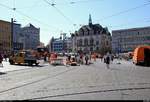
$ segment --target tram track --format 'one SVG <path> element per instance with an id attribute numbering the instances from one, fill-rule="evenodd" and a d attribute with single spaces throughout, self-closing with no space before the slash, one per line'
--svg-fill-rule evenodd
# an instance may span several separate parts
<path id="1" fill-rule="evenodd" d="M 0 94 L 2 94 L 6 92 L 20 88 L 30 85 L 38 83 L 42 81 L 46 81 L 45 80 L 53 78 L 59 76 L 68 72 L 76 69 L 76 68 L 73 67 L 73 68 L 68 69 L 64 71 L 60 72 L 50 76 L 48 74 L 47 77 L 42 78 L 34 81 L 30 82 L 20 85 L 19 85 L 15 87 L 10 88 L 5 90 L 0 91 Z"/>
<path id="2" fill-rule="evenodd" d="M 124 88 L 110 89 L 100 90 L 86 91 L 80 92 L 68 93 L 53 95 L 44 96 L 40 97 L 37 97 L 25 99 L 23 100 L 37 100 L 50 98 L 59 97 L 69 96 L 78 95 L 87 94 L 98 93 L 111 92 L 115 92 L 126 91 L 133 90 L 131 91 L 135 90 L 133 91 L 138 90 L 150 89 L 150 87 L 131 87 L 129 88 Z"/>
<path id="3" fill-rule="evenodd" d="M 90 89 L 93 91 L 88 91 L 77 92 L 77 91 L 75 92 L 69 93 L 65 93 L 53 95 L 49 95 L 40 97 L 36 97 L 24 99 L 25 100 L 37 100 L 50 98 L 57 97 L 69 96 L 76 95 L 88 94 L 97 93 L 112 92 L 120 92 L 120 94 L 125 94 L 121 92 L 131 90 L 135 91 L 133 90 L 143 90 L 148 89 L 149 91 L 150 87 L 149 86 L 147 87 L 143 86 L 145 87 L 140 86 L 142 87 L 137 86 L 139 87 L 135 87 L 131 86 L 130 87 L 126 87 L 120 88 L 114 87 L 114 89 L 108 89 L 94 90 Z M 35 81 L 31 82 L 21 85 L 11 88 L 6 90 L 0 91 L 0 94 L 4 95 L 3 94 L 3 93 L 17 89 L 21 88 L 25 86 L 32 85 L 32 84 L 40 82 L 50 78 L 53 78 L 68 72 L 74 69 L 77 69 L 73 67 L 73 68 L 70 67 L 69 69 L 64 71 L 64 70 L 61 72 L 59 72 L 55 74 L 48 77 L 45 77 Z M 114 71 L 110 73 L 112 73 L 113 76 L 114 74 L 114 79 L 118 82 L 118 79 L 115 79 L 119 77 L 116 72 L 115 74 Z M 139 85 L 146 84 L 150 84 L 150 83 L 126 83 L 132 85 L 138 84 Z M 121 83 L 117 83 L 119 85 L 117 86 L 122 86 Z M 74 87 L 70 87 L 72 88 L 69 88 L 70 89 L 74 89 Z M 79 91 L 80 91 L 80 87 L 79 86 L 78 90 Z M 69 89 L 67 88 L 63 88 L 66 90 Z M 91 88 L 94 86 L 90 86 Z M 97 87 L 99 86 L 95 86 L 93 87 Z M 84 87 L 85 86 L 81 87 L 84 88 Z M 57 84 L 56 82 L 55 84 Z"/>
<path id="4" fill-rule="evenodd" d="M 44 70 L 42 69 L 48 70 L 48 68 L 43 68 L 41 67 L 45 67 L 45 66 L 40 66 L 36 67 L 27 68 L 16 70 L 11 71 L 3 72 L 5 74 L 1 75 L 0 76 L 0 80 L 4 78 L 6 78 L 12 76 L 17 76 L 21 74 L 25 74 L 30 72 L 33 71 L 34 72 L 35 71 Z M 55 68 L 50 68 L 53 69 L 55 70 L 57 68 L 53 67 Z M 47 67 L 48 67 L 50 66 L 46 66 Z M 53 70 L 52 69 L 52 71 L 53 71 Z"/>

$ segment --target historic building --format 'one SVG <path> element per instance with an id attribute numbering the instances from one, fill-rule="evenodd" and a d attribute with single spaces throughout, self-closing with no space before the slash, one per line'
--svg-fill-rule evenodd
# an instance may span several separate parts
<path id="1" fill-rule="evenodd" d="M 111 49 L 111 35 L 107 28 L 108 27 L 103 27 L 99 24 L 92 24 L 91 14 L 90 16 L 89 14 L 89 24 L 87 25 L 82 26 L 77 32 L 76 30 L 74 34 L 72 34 L 73 44 L 73 51 L 76 52 L 90 53 L 91 52 L 98 52 L 102 54 L 104 54 L 109 51 L 110 53 Z"/>
<path id="2" fill-rule="evenodd" d="M 112 32 L 112 47 L 113 53 L 120 53 L 133 51 L 138 45 L 150 45 L 150 27 L 142 27 L 138 28 L 132 28 L 128 29 L 114 30 Z"/>
<path id="3" fill-rule="evenodd" d="M 40 41 L 40 28 L 37 28 L 31 24 L 26 25 L 28 26 L 22 27 L 22 31 L 21 32 L 24 37 L 24 49 L 33 49 L 33 50 L 37 48 L 38 45 L 39 47 Z"/>
<path id="4" fill-rule="evenodd" d="M 7 53 L 11 51 L 11 23 L 6 21 L 0 20 L 0 53 Z"/>

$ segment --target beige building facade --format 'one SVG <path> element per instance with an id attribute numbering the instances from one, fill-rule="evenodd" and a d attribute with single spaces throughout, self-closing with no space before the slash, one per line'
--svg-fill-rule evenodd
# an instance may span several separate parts
<path id="1" fill-rule="evenodd" d="M 0 53 L 7 53 L 11 51 L 11 23 L 6 21 L 0 20 Z"/>
<path id="2" fill-rule="evenodd" d="M 72 33 L 73 47 L 73 51 L 76 52 L 89 53 L 93 52 L 97 52 L 103 54 L 104 54 L 111 51 L 111 35 L 107 28 L 108 27 L 103 27 L 99 24 L 92 24 L 91 16 L 89 16 L 89 24 L 87 25 L 82 26 L 80 29 L 73 34 Z"/>

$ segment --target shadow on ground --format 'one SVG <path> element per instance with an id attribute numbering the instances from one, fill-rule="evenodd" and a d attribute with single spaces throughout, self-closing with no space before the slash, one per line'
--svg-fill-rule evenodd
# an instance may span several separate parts
<path id="1" fill-rule="evenodd" d="M 0 75 L 7 74 L 4 72 L 0 72 Z"/>
<path id="2" fill-rule="evenodd" d="M 47 65 L 34 65 L 22 64 L 16 64 L 12 66 L 22 66 L 35 67 L 40 67 L 49 66 Z"/>

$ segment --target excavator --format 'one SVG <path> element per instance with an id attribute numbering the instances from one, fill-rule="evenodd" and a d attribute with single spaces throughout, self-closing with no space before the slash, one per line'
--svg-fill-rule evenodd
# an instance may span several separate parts
<path id="1" fill-rule="evenodd" d="M 31 51 L 21 51 L 17 52 L 17 53 L 10 56 L 9 61 L 9 62 L 11 65 L 16 64 L 28 64 L 30 66 L 34 65 L 32 64 L 38 65 L 39 63 L 36 57 L 34 57 L 31 53 Z"/>

